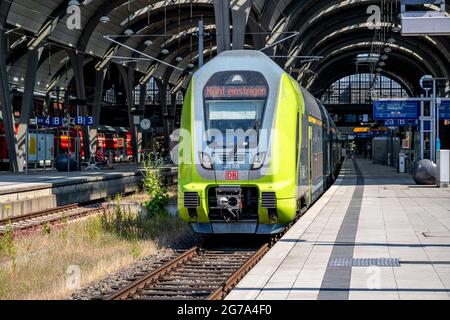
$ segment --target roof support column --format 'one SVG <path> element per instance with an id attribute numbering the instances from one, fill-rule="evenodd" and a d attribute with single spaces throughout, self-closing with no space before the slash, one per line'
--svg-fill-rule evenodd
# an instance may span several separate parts
<path id="1" fill-rule="evenodd" d="M 141 111 L 144 116 L 145 119 L 146 117 L 146 109 L 147 89 L 147 83 L 143 84 L 140 84 L 139 106 L 139 111 Z M 144 135 L 142 131 L 137 132 L 138 140 L 138 147 L 137 145 L 138 150 L 138 154 L 141 156 L 144 143 Z"/>
<path id="2" fill-rule="evenodd" d="M 26 138 L 28 125 L 32 114 L 34 103 L 34 93 L 36 81 L 36 76 L 39 64 L 39 61 L 43 51 L 43 47 L 32 50 L 27 53 L 28 57 L 27 58 L 28 62 L 25 80 L 24 92 L 23 97 L 21 110 L 19 122 L 18 137 L 18 151 L 17 159 L 19 168 L 19 172 L 23 170 L 25 164 L 27 151 L 26 148 Z"/>
<path id="3" fill-rule="evenodd" d="M 171 94 L 171 117 L 172 119 L 170 127 L 170 133 L 173 133 L 175 130 L 176 119 L 177 113 L 177 94 L 175 93 L 176 94 Z"/>
<path id="4" fill-rule="evenodd" d="M 80 116 L 87 116 L 88 114 L 87 110 L 86 95 L 84 76 L 84 62 L 85 56 L 83 53 L 71 51 L 67 51 L 74 71 L 76 84 L 77 92 L 78 103 L 81 104 L 80 112 Z M 82 127 L 83 143 L 83 148 L 85 157 L 85 161 L 89 161 L 91 156 L 90 149 L 91 142 L 87 140 L 90 138 L 89 129 L 86 125 Z"/>
<path id="5" fill-rule="evenodd" d="M 102 106 L 104 81 L 106 74 L 107 68 L 100 71 L 96 70 L 96 82 L 95 89 L 96 91 L 92 107 L 92 115 L 94 119 L 94 124 L 90 128 L 89 135 L 90 149 L 91 155 L 95 155 L 97 153 L 98 141 L 98 130 L 100 122 L 101 106 Z"/>
<path id="6" fill-rule="evenodd" d="M 135 162 L 139 162 L 138 143 L 136 126 L 134 123 L 134 117 L 132 111 L 135 107 L 133 90 L 134 86 L 133 87 L 134 81 L 134 68 L 132 67 L 126 68 L 122 66 L 118 65 L 118 68 L 124 82 L 127 97 L 128 105 L 128 114 L 129 124 L 131 135 L 131 140 L 133 156 Z"/>
<path id="7" fill-rule="evenodd" d="M 10 170 L 13 172 L 20 172 L 17 159 L 18 151 L 16 138 L 15 123 L 13 112 L 12 102 L 9 83 L 9 80 L 6 62 L 6 41 L 3 28 L 0 32 L 0 100 L 3 122 L 5 133 L 8 155 L 10 162 Z"/>
<path id="8" fill-rule="evenodd" d="M 240 50 L 244 49 L 245 37 L 249 15 L 251 11 L 253 0 L 235 0 L 230 3 L 231 8 L 232 12 L 233 30 L 233 37 L 232 35 L 233 43 L 233 47 L 232 45 L 233 50 Z"/>
<path id="9" fill-rule="evenodd" d="M 217 45 L 218 53 L 225 51 L 230 50 L 230 21 L 229 4 L 229 0 L 213 0 L 216 21 Z"/>
<path id="10" fill-rule="evenodd" d="M 166 140 L 166 144 L 168 143 L 170 134 L 170 113 L 169 113 L 167 97 L 168 85 L 166 81 L 157 80 L 156 83 L 159 89 L 163 116 L 163 121 L 164 133 Z"/>

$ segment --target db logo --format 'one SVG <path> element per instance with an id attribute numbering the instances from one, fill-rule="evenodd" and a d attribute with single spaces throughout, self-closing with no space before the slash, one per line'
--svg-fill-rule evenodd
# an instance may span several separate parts
<path id="1" fill-rule="evenodd" d="M 239 180 L 239 172 L 237 171 L 227 171 L 226 170 L 225 175 L 226 180 Z"/>

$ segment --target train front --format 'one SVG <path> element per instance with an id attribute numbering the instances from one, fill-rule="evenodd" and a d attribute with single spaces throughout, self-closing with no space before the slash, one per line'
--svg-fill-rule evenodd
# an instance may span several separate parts
<path id="1" fill-rule="evenodd" d="M 180 164 L 179 177 L 179 208 L 181 216 L 198 233 L 231 234 L 271 234 L 284 230 L 284 223 L 278 223 L 276 193 L 273 189 L 273 175 L 269 173 L 270 169 L 272 128 L 274 124 L 277 98 L 282 71 L 262 54 L 244 51 L 222 53 L 195 74 L 188 90 L 182 116 L 181 141 L 179 147 Z"/>

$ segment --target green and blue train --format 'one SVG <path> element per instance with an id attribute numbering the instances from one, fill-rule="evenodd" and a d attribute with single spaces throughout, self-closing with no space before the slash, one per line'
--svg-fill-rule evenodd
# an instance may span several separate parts
<path id="1" fill-rule="evenodd" d="M 178 199 L 181 218 L 192 226 L 194 232 L 208 234 L 274 234 L 282 232 L 302 211 L 312 205 L 334 181 L 340 162 L 341 155 L 336 127 L 323 105 L 281 68 L 263 53 L 256 51 L 236 50 L 221 53 L 194 74 L 186 94 L 182 115 L 179 149 L 179 176 Z"/>

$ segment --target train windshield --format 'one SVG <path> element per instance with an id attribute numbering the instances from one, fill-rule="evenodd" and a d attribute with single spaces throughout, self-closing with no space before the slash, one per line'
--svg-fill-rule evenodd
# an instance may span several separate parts
<path id="1" fill-rule="evenodd" d="M 252 130 L 258 131 L 262 128 L 265 109 L 269 93 L 269 86 L 264 76 L 260 72 L 246 71 L 228 71 L 214 74 L 209 80 L 204 88 L 203 92 L 205 116 L 205 128 L 209 134 L 211 134 L 208 144 L 212 144 L 215 133 L 219 131 L 225 139 L 231 129 L 234 132 L 242 130 L 245 133 L 253 134 Z"/>
<path id="2" fill-rule="evenodd" d="M 227 130 L 242 130 L 246 132 L 251 129 L 256 130 L 260 129 L 265 102 L 264 100 L 231 100 L 229 101 L 223 100 L 217 101 L 206 101 L 206 116 L 207 120 L 206 125 L 206 130 L 215 129 L 221 131 L 224 135 Z"/>

